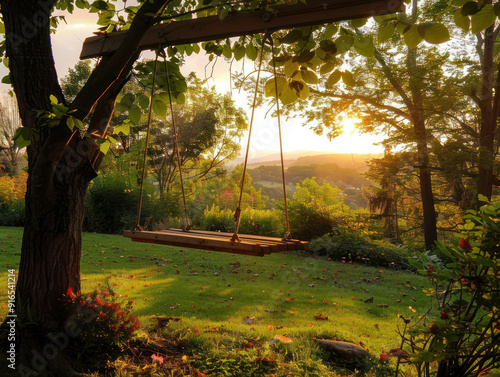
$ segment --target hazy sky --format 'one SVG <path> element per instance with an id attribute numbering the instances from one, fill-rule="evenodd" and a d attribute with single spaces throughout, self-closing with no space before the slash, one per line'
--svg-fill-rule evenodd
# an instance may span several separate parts
<path id="1" fill-rule="evenodd" d="M 283 138 L 283 147 L 285 151 L 307 150 L 348 153 L 380 153 L 382 148 L 373 146 L 374 137 L 369 135 L 360 135 L 352 128 L 352 122 L 346 122 L 346 133 L 331 142 L 324 136 L 318 136 L 306 127 L 301 127 L 302 121 L 298 116 L 296 119 L 282 120 Z M 67 75 L 68 69 L 74 66 L 78 61 L 83 41 L 97 30 L 95 14 L 91 14 L 78 9 L 73 15 L 67 16 L 67 24 L 62 22 L 52 40 L 56 68 L 60 77 Z M 267 109 L 258 109 L 254 118 L 254 129 L 251 142 L 251 154 L 279 150 L 279 143 L 276 119 L 268 117 L 264 119 Z M 208 85 L 214 85 L 219 92 L 223 93 L 230 90 L 230 76 L 229 65 L 222 59 L 218 59 L 213 71 L 213 77 L 209 80 Z M 186 74 L 194 70 L 199 77 L 203 78 L 210 74 L 212 70 L 211 65 L 207 68 L 208 59 L 204 56 L 193 55 L 186 58 L 186 65 L 180 69 Z M 246 109 L 250 120 L 250 110 L 247 105 L 246 94 L 233 90 L 233 95 L 238 105 Z M 11 86 L 0 83 L 0 92 L 7 92 Z M 0 63 L 0 78 L 7 74 L 7 69 Z M 232 70 L 241 71 L 241 62 L 234 62 Z M 153 58 L 152 52 L 142 54 Z M 246 140 L 242 140 L 242 145 L 246 145 Z M 246 62 L 248 71 L 250 62 Z"/>

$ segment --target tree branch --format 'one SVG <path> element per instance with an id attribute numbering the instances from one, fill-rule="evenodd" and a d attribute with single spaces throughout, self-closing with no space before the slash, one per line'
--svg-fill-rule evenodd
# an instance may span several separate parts
<path id="1" fill-rule="evenodd" d="M 138 55 L 139 45 L 144 35 L 151 26 L 158 21 L 155 16 L 170 0 L 154 0 L 145 2 L 138 11 L 128 31 L 122 44 L 114 54 L 108 59 L 103 59 L 100 64 L 96 67 L 85 85 L 78 94 L 73 102 L 70 106 L 70 110 L 76 110 L 74 116 L 80 119 L 85 119 L 89 114 L 94 106 L 119 77 L 129 73 L 124 70 L 130 65 Z"/>
<path id="2" fill-rule="evenodd" d="M 341 95 L 327 92 L 322 92 L 317 90 L 313 88 L 310 88 L 310 92 L 320 96 L 352 100 L 359 100 L 367 104 L 369 104 L 379 109 L 383 110 L 387 110 L 392 112 L 397 115 L 405 118 L 406 119 L 411 120 L 411 115 L 398 108 L 393 106 L 383 104 L 377 101 L 370 97 L 362 95 L 340 94 Z"/>

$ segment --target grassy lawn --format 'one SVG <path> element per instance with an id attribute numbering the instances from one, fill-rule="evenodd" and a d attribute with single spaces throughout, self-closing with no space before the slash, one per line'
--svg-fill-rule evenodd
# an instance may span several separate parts
<path id="1" fill-rule="evenodd" d="M 81 264 L 82 293 L 109 286 L 125 301 L 134 300 L 134 313 L 139 316 L 145 329 L 156 326 L 155 316 L 179 317 L 182 321 L 168 325 L 168 331 L 210 338 L 216 343 L 226 334 L 259 341 L 268 341 L 278 334 L 291 338 L 295 342 L 313 337 L 345 340 L 360 344 L 374 355 L 399 347 L 400 339 L 396 331 L 401 322 L 396 313 L 408 317 L 422 315 L 430 308 L 430 301 L 421 290 L 429 286 L 425 278 L 411 273 L 331 261 L 294 253 L 269 255 L 262 258 L 136 243 L 117 235 L 87 234 L 83 234 L 83 244 Z M 9 268 L 18 269 L 19 264 L 22 228 L 0 227 L 0 317 L 5 318 L 7 276 Z M 317 315 L 327 316 L 329 320 L 317 320 Z"/>

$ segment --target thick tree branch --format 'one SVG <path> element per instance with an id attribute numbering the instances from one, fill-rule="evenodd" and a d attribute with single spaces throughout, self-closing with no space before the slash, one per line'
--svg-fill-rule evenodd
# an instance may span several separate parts
<path id="1" fill-rule="evenodd" d="M 121 76 L 128 74 L 125 69 L 131 65 L 136 57 L 138 52 L 140 43 L 144 35 L 148 30 L 157 20 L 155 16 L 170 0 L 154 0 L 145 2 L 138 11 L 130 27 L 122 44 L 116 52 L 108 59 L 102 61 L 95 69 L 87 82 L 70 106 L 70 110 L 77 110 L 74 116 L 82 120 L 87 117 L 96 103 L 107 90 L 111 88 L 114 82 Z"/>
<path id="2" fill-rule="evenodd" d="M 359 100 L 367 104 L 369 104 L 377 108 L 382 110 L 386 110 L 392 112 L 397 115 L 405 118 L 406 119 L 411 120 L 411 115 L 396 107 L 388 105 L 383 104 L 377 101 L 370 97 L 362 95 L 341 94 L 337 94 L 329 92 L 325 92 L 319 91 L 313 88 L 310 88 L 310 92 L 319 96 L 343 99 L 354 100 Z"/>

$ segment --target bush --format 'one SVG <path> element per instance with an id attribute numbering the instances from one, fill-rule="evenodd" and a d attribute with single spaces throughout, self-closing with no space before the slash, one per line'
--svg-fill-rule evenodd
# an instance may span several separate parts
<path id="1" fill-rule="evenodd" d="M 24 199 L 17 199 L 4 203 L 0 203 L 0 226 L 13 226 L 20 227 L 24 226 L 25 220 L 25 203 Z"/>
<path id="2" fill-rule="evenodd" d="M 92 232 L 119 234 L 125 229 L 133 229 L 136 223 L 137 211 L 139 200 L 140 190 L 135 186 L 128 182 L 128 177 L 108 175 L 97 177 L 92 184 L 87 193 L 84 222 L 84 230 Z M 145 184 L 141 214 L 141 225 L 148 224 L 152 226 L 155 223 L 164 221 L 169 215 L 174 216 L 178 216 L 178 204 L 173 205 L 174 201 L 169 195 L 161 201 L 155 198 L 153 194 L 154 189 L 151 185 Z"/>
<path id="3" fill-rule="evenodd" d="M 489 203 L 487 198 L 479 197 L 481 201 L 488 202 L 477 211 L 469 210 L 464 217 L 465 222 L 461 227 L 460 240 L 457 245 L 446 247 L 438 242 L 437 247 L 451 261 L 444 266 L 437 265 L 424 254 L 420 254 L 420 261 L 410 260 L 416 269 L 434 284 L 434 290 L 426 291 L 433 295 L 439 311 L 430 311 L 413 323 L 409 320 L 403 318 L 405 325 L 402 342 L 407 346 L 409 363 L 415 367 L 419 376 L 429 377 L 434 376 L 438 377 L 453 376 L 459 377 L 487 375 L 500 376 L 500 312 L 497 307 L 500 300 L 500 241 L 500 202 Z"/>
<path id="4" fill-rule="evenodd" d="M 340 231 L 335 233 L 326 234 L 319 238 L 312 240 L 309 245 L 309 250 L 316 255 L 326 256 L 332 259 L 346 263 L 351 263 L 371 265 L 401 269 L 407 269 L 411 268 L 407 261 L 408 251 L 403 247 L 393 245 L 383 241 L 372 241 L 356 233 L 344 231 Z"/>
<path id="5" fill-rule="evenodd" d="M 333 228 L 336 224 L 330 213 L 326 210 L 313 205 L 310 205 L 294 201 L 290 201 L 288 207 L 290 226 L 292 237 L 303 240 L 310 240 L 331 232 Z"/>
<path id="6" fill-rule="evenodd" d="M 239 233 L 246 234 L 281 237 L 284 235 L 284 223 L 283 214 L 279 211 L 247 209 L 241 212 L 241 216 Z M 207 230 L 213 231 L 230 232 L 234 232 L 235 228 L 234 215 L 234 211 L 227 209 L 221 209 L 215 205 L 210 209 L 205 210 L 202 222 L 202 227 Z"/>
<path id="7" fill-rule="evenodd" d="M 138 318 L 131 313 L 133 301 L 130 301 L 124 306 L 114 300 L 116 295 L 109 286 L 108 289 L 100 292 L 96 290 L 88 295 L 75 294 L 70 287 L 66 294 L 73 314 L 68 321 L 72 321 L 74 326 L 80 331 L 72 340 L 72 344 L 68 347 L 70 353 L 73 353 L 84 369 L 92 369 L 106 366 L 108 361 L 113 360 L 121 354 L 123 345 L 130 339 L 133 333 L 141 327 L 141 323 Z"/>

